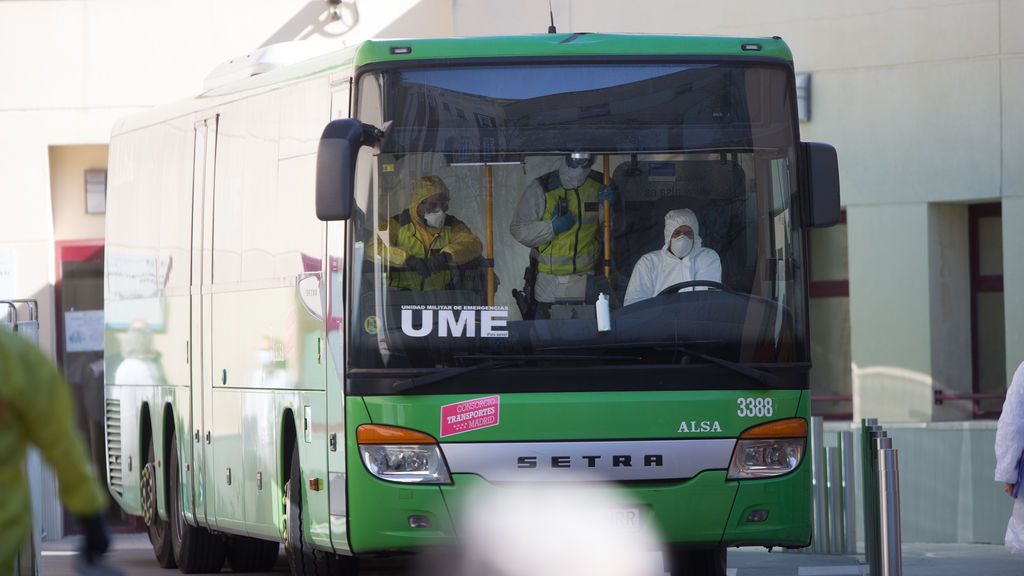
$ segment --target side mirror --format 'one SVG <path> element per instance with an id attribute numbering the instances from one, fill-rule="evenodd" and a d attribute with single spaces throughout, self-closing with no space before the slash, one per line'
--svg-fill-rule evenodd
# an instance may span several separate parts
<path id="1" fill-rule="evenodd" d="M 802 147 L 808 202 L 808 226 L 818 228 L 828 227 L 838 223 L 840 219 L 840 186 L 837 153 L 833 146 L 823 143 L 803 142 Z"/>
<path id="2" fill-rule="evenodd" d="M 318 148 L 316 164 L 316 216 L 323 221 L 347 220 L 351 216 L 354 199 L 354 190 L 355 168 L 360 147 L 363 143 L 364 126 L 358 119 L 339 119 L 329 123 L 323 131 Z"/>

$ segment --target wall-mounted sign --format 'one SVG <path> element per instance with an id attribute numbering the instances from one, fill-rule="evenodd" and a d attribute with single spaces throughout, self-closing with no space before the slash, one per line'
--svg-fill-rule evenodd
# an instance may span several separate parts
<path id="1" fill-rule="evenodd" d="M 65 312 L 65 351 L 69 353 L 80 352 L 103 351 L 104 347 L 104 310 L 87 310 L 85 311 L 71 311 Z"/>

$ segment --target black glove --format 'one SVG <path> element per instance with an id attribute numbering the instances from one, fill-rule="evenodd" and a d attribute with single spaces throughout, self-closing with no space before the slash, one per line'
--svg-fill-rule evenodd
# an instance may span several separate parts
<path id="1" fill-rule="evenodd" d="M 449 269 L 452 263 L 452 258 L 450 253 L 440 252 L 429 257 L 427 261 L 427 266 L 430 274 L 435 274 Z"/>
<path id="2" fill-rule="evenodd" d="M 110 544 L 110 539 L 105 522 L 101 514 L 94 516 L 80 518 L 80 523 L 84 532 L 85 536 L 82 546 L 82 553 L 88 564 L 95 564 L 108 549 Z"/>
<path id="3" fill-rule="evenodd" d="M 409 270 L 417 273 L 424 279 L 430 276 L 431 273 L 427 261 L 421 258 L 410 255 L 405 259 L 405 267 Z"/>

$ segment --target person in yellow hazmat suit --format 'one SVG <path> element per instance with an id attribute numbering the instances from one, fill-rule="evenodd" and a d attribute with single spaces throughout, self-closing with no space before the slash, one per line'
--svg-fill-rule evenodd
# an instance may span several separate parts
<path id="1" fill-rule="evenodd" d="M 100 565 L 102 556 L 110 545 L 109 536 L 102 516 L 107 504 L 105 493 L 98 482 L 75 426 L 74 408 L 67 385 L 54 366 L 33 344 L 11 332 L 0 330 L 0 576 L 7 576 L 13 568 L 14 559 L 22 543 L 29 535 L 32 522 L 29 488 L 24 472 L 27 445 L 34 445 L 57 474 L 61 498 L 66 508 L 78 518 L 84 531 L 82 555 L 87 566 Z"/>
<path id="2" fill-rule="evenodd" d="M 478 260 L 482 254 L 482 243 L 466 224 L 449 213 L 449 191 L 443 180 L 436 176 L 423 176 L 415 183 L 409 209 L 390 218 L 388 230 L 389 240 L 385 254 L 389 265 L 405 270 L 392 270 L 388 283 L 392 288 L 416 291 L 429 291 L 450 289 L 453 281 L 452 268 Z"/>

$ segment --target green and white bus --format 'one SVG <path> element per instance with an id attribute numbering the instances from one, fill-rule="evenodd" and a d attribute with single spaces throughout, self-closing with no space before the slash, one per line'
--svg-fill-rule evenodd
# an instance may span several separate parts
<path id="1" fill-rule="evenodd" d="M 792 55 L 782 39 L 591 34 L 552 34 L 535 36 L 377 41 L 279 66 L 290 57 L 273 47 L 218 68 L 199 97 L 125 119 L 114 130 L 110 149 L 106 260 L 106 413 L 109 491 L 126 512 L 144 517 L 159 564 L 192 572 L 261 570 L 273 566 L 282 542 L 294 575 L 356 571 L 360 556 L 402 553 L 455 543 L 468 493 L 526 482 L 554 482 L 599 477 L 619 485 L 670 547 L 672 573 L 724 574 L 727 546 L 807 546 L 811 537 L 810 463 L 805 459 L 809 398 L 807 228 L 834 224 L 839 215 L 838 162 L 831 146 L 800 142 Z M 544 299 L 535 282 L 537 249 L 518 242 L 511 228 L 529 189 L 548 184 L 568 155 L 595 160 L 588 178 L 614 194 L 582 202 L 579 190 L 560 190 L 581 222 L 572 228 L 578 248 L 584 224 L 592 262 L 571 269 L 582 295 Z M 679 281 L 624 306 L 637 260 L 666 248 L 665 214 L 688 208 L 700 224 L 696 238 L 719 258 L 720 276 Z M 478 242 L 467 258 L 446 257 L 422 238 L 420 269 L 393 256 L 412 235 L 418 185 L 447 188 L 445 227 L 457 218 Z M 442 271 L 431 287 L 398 280 Z M 562 277 L 548 270 L 557 295 Z"/>

